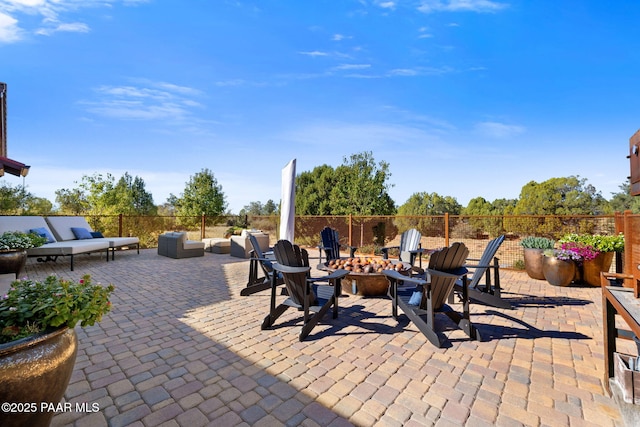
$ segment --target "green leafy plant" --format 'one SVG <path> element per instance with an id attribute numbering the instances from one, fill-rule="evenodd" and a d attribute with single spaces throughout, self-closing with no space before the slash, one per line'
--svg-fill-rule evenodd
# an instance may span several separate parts
<path id="1" fill-rule="evenodd" d="M 116 289 L 113 285 L 104 286 L 92 284 L 90 275 L 86 275 L 80 280 L 76 282 L 62 279 L 55 275 L 50 275 L 42 282 L 25 279 L 14 281 L 6 295 L 0 297 L 0 343 L 9 342 L 41 332 L 64 326 L 71 328 L 75 327 L 79 322 L 82 327 L 93 325 L 101 320 L 103 315 L 111 310 L 110 294 Z"/>
<path id="2" fill-rule="evenodd" d="M 25 233 L 17 231 L 8 231 L 0 234 L 0 251 L 21 250 L 37 247 L 43 245 L 47 240 L 47 239 L 34 233 Z"/>
<path id="3" fill-rule="evenodd" d="M 543 249 L 545 250 L 554 248 L 555 242 L 549 238 L 532 236 L 527 236 L 521 240 L 520 244 L 523 248 L 538 249 Z"/>
<path id="4" fill-rule="evenodd" d="M 596 235 L 571 233 L 564 236 L 558 241 L 561 243 L 565 243 L 572 242 L 592 247 L 596 252 L 620 252 L 624 251 L 624 235 L 621 233 L 617 235 Z"/>

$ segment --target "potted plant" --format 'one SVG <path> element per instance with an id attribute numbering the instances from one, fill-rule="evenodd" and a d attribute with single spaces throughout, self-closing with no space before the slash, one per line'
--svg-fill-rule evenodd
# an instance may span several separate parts
<path id="1" fill-rule="evenodd" d="M 580 266 L 582 281 L 593 286 L 600 286 L 600 273 L 603 271 L 609 271 L 613 258 L 614 253 L 624 251 L 624 237 L 622 233 L 615 235 L 592 235 L 571 233 L 564 236 L 559 240 L 563 244 L 568 243 L 572 243 L 583 246 L 590 247 L 594 252 L 593 257 L 586 257 Z"/>
<path id="2" fill-rule="evenodd" d="M 26 249 L 40 246 L 46 243 L 47 239 L 34 233 L 25 233 L 18 231 L 8 231 L 0 234 L 0 274 L 14 273 L 17 280 L 20 273 L 23 269 L 25 265 L 27 257 Z"/>
<path id="3" fill-rule="evenodd" d="M 563 248 L 559 249 L 550 249 L 545 251 L 543 255 L 543 262 L 542 266 L 544 278 L 551 284 L 555 286 L 568 286 L 574 280 L 576 273 L 577 263 L 582 261 L 582 256 L 572 248 Z"/>
<path id="4" fill-rule="evenodd" d="M 520 245 L 523 247 L 524 255 L 525 270 L 529 277 L 540 280 L 545 280 L 542 269 L 544 250 L 554 249 L 555 242 L 552 240 L 544 237 L 528 236 L 521 240 Z"/>
<path id="5" fill-rule="evenodd" d="M 71 376 L 77 351 L 77 338 L 73 328 L 79 323 L 83 327 L 95 324 L 112 308 L 109 298 L 114 289 L 113 285 L 104 286 L 92 283 L 89 275 L 85 275 L 81 280 L 74 282 L 52 275 L 40 282 L 26 279 L 14 281 L 6 295 L 0 296 L 0 402 L 22 404 L 13 411 L 0 411 L 0 426 L 13 426 L 48 425 L 56 410 L 44 405 L 57 405 L 63 396 Z"/>

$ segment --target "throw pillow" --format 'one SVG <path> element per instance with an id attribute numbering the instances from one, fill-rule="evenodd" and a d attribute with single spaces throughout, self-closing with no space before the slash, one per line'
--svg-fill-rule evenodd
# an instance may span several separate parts
<path id="1" fill-rule="evenodd" d="M 55 239 L 48 230 L 44 227 L 38 227 L 40 228 L 35 228 L 30 230 L 30 233 L 34 233 L 38 235 L 47 239 L 46 243 L 53 243 L 57 241 Z"/>
<path id="2" fill-rule="evenodd" d="M 78 240 L 88 239 L 92 239 L 93 237 L 89 231 L 85 228 L 75 227 L 71 227 L 71 230 L 75 236 Z"/>
<path id="3" fill-rule="evenodd" d="M 90 233 L 93 238 L 104 238 L 103 234 L 100 232 L 94 231 L 90 232 Z"/>

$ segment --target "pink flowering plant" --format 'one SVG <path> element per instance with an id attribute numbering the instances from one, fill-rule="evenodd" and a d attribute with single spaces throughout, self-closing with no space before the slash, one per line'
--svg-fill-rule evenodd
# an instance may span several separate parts
<path id="1" fill-rule="evenodd" d="M 93 325 L 101 320 L 103 315 L 111 310 L 110 294 L 115 290 L 114 285 L 103 286 L 99 284 L 92 284 L 90 275 L 86 275 L 80 280 L 76 282 L 62 279 L 55 275 L 50 275 L 42 282 L 25 279 L 14 281 L 6 295 L 0 296 L 0 344 L 13 341 L 63 326 L 74 328 L 78 322 L 82 327 Z"/>
<path id="2" fill-rule="evenodd" d="M 595 259 L 599 254 L 600 252 L 596 250 L 591 246 L 575 242 L 566 242 L 561 244 L 561 250 L 573 252 L 576 255 L 577 259 L 573 259 L 580 262 L 583 261 L 587 261 Z"/>

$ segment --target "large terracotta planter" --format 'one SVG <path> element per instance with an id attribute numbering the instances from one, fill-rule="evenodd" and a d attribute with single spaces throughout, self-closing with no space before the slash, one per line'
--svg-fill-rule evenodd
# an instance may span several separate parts
<path id="1" fill-rule="evenodd" d="M 595 259 L 582 262 L 582 281 L 592 286 L 601 286 L 600 275 L 602 271 L 608 272 L 611 266 L 613 258 L 615 252 L 601 252 Z"/>
<path id="2" fill-rule="evenodd" d="M 15 250 L 11 251 L 0 251 L 0 274 L 7 274 L 11 273 L 15 274 L 17 280 L 20 273 L 24 269 L 26 262 L 27 258 L 27 254 L 26 250 Z"/>
<path id="3" fill-rule="evenodd" d="M 543 256 L 543 273 L 546 280 L 551 284 L 555 286 L 568 286 L 573 281 L 576 270 L 576 264 L 572 261 L 561 260 L 555 257 Z"/>
<path id="4" fill-rule="evenodd" d="M 77 337 L 74 329 L 62 328 L 50 333 L 29 337 L 10 343 L 0 344 L 0 401 L 4 404 L 15 404 L 14 407 L 9 406 L 0 411 L 0 426 L 7 427 L 27 426 L 32 427 L 49 425 L 56 410 L 47 411 L 47 405 L 56 405 L 61 401 L 71 377 L 77 353 Z M 22 403 L 22 407 L 16 406 Z"/>
<path id="5" fill-rule="evenodd" d="M 529 248 L 523 248 L 524 252 L 524 256 L 525 270 L 529 277 L 534 279 L 541 280 L 545 280 L 543 272 L 543 263 L 544 251 L 543 249 Z"/>

